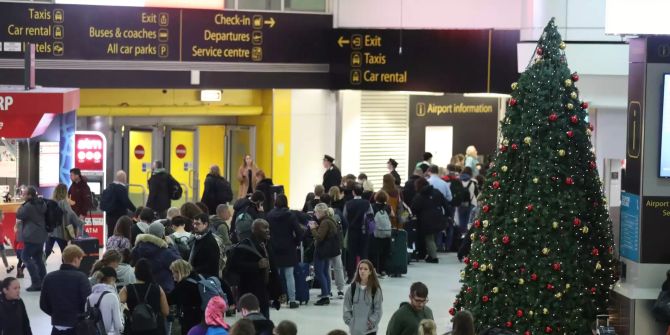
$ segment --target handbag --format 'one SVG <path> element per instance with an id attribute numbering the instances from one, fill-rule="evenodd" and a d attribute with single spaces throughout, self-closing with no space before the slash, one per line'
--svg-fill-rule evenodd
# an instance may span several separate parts
<path id="1" fill-rule="evenodd" d="M 661 291 L 659 295 L 652 308 L 652 314 L 657 321 L 665 323 L 670 323 L 670 291 Z"/>
<path id="2" fill-rule="evenodd" d="M 74 228 L 71 224 L 64 226 L 64 236 L 66 241 L 74 240 L 76 238 L 76 234 Z"/>

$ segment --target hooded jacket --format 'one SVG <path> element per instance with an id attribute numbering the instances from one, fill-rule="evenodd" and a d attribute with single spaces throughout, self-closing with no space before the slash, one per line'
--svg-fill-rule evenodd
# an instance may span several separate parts
<path id="1" fill-rule="evenodd" d="M 124 263 L 120 263 L 116 269 L 117 275 L 117 287 L 124 287 L 130 284 L 136 284 L 136 278 L 134 272 L 134 268 L 128 264 Z"/>
<path id="2" fill-rule="evenodd" d="M 299 246 L 303 235 L 303 230 L 300 226 L 298 219 L 292 211 L 285 207 L 280 208 L 274 208 L 266 217 L 269 223 L 271 236 L 270 242 L 274 251 L 277 267 L 282 268 L 297 266 L 298 260 L 296 253 L 296 247 Z"/>
<path id="3" fill-rule="evenodd" d="M 138 221 L 131 226 L 131 245 L 135 246 L 137 243 L 136 239 L 138 235 L 146 233 L 148 229 L 149 225 L 150 224 L 142 221 Z"/>
<path id="4" fill-rule="evenodd" d="M 27 201 L 17 210 L 16 218 L 22 221 L 21 237 L 24 243 L 43 244 L 47 240 L 48 236 L 45 226 L 45 220 L 46 204 L 44 200 L 39 198 Z"/>
<path id="5" fill-rule="evenodd" d="M 231 186 L 226 179 L 218 175 L 215 175 L 210 173 L 205 178 L 203 194 L 201 200 L 208 207 L 210 215 L 215 215 L 217 206 L 232 201 L 233 196 Z"/>
<path id="6" fill-rule="evenodd" d="M 377 331 L 382 315 L 382 305 L 383 299 L 381 289 L 376 290 L 373 298 L 370 289 L 363 289 L 360 284 L 357 282 L 351 285 L 356 285 L 355 291 L 352 298 L 351 286 L 347 288 L 344 299 L 343 316 L 344 321 L 349 327 L 350 335 L 362 335 Z M 372 328 L 368 327 L 368 322 L 372 323 Z"/>
<path id="7" fill-rule="evenodd" d="M 79 216 L 88 216 L 89 211 L 92 209 L 92 194 L 90 189 L 87 183 L 87 178 L 84 176 L 80 176 L 80 181 L 72 183 L 68 192 L 69 198 L 76 203 L 72 206 L 73 211 Z"/>
<path id="8" fill-rule="evenodd" d="M 231 257 L 228 261 L 230 264 L 230 270 L 239 274 L 239 278 L 238 295 L 241 296 L 246 293 L 253 293 L 258 299 L 261 307 L 269 307 L 269 301 L 278 299 L 281 292 L 281 286 L 273 251 L 270 244 L 265 243 L 265 251 L 256 240 L 247 238 L 242 241 L 232 249 Z M 263 258 L 268 258 L 270 267 L 266 269 L 259 269 L 258 262 Z"/>
<path id="9" fill-rule="evenodd" d="M 140 258 L 146 258 L 151 265 L 153 275 L 156 283 L 160 285 L 163 290 L 167 293 L 171 292 L 174 288 L 174 283 L 171 270 L 169 268 L 172 262 L 181 258 L 177 251 L 173 248 L 169 248 L 165 240 L 150 234 L 141 234 L 137 236 L 137 241 L 135 247 L 132 252 L 132 258 L 133 262 L 137 262 Z"/>
<path id="10" fill-rule="evenodd" d="M 260 191 L 264 194 L 265 198 L 263 205 L 263 210 L 267 213 L 274 208 L 274 195 L 272 191 L 273 186 L 273 182 L 271 178 L 266 178 L 259 181 L 256 185 L 256 191 Z"/>
<path id="11" fill-rule="evenodd" d="M 257 205 L 251 202 L 251 200 L 247 198 L 242 198 L 236 202 L 233 208 L 234 212 L 231 223 L 231 239 L 233 243 L 237 243 L 249 236 L 243 234 L 242 238 L 238 238 L 238 234 L 236 224 L 237 218 L 241 213 L 245 212 L 249 214 L 253 220 L 261 217 L 261 213 L 258 209 Z"/>
<path id="12" fill-rule="evenodd" d="M 209 219 L 210 225 L 212 232 L 218 236 L 222 241 L 227 250 L 232 246 L 232 242 L 230 239 L 230 230 L 227 222 L 226 222 L 217 215 L 211 215 Z"/>
<path id="13" fill-rule="evenodd" d="M 29 319 L 26 310 L 25 305 L 22 299 L 12 300 L 7 300 L 1 292 L 0 295 L 0 334 L 15 335 L 32 335 Z"/>
<path id="14" fill-rule="evenodd" d="M 171 192 L 170 187 L 173 177 L 162 168 L 158 169 L 155 169 L 148 182 L 149 193 L 146 206 L 158 212 L 167 210 L 171 205 L 171 200 L 170 196 Z"/>
<path id="15" fill-rule="evenodd" d="M 417 195 L 412 203 L 411 209 L 413 214 L 417 215 L 418 229 L 425 234 L 435 234 L 445 229 L 447 224 L 447 216 L 449 212 L 449 204 L 440 191 L 434 189 L 431 185 L 427 185 Z"/>
<path id="16" fill-rule="evenodd" d="M 120 303 L 116 288 L 107 284 L 100 283 L 93 286 L 92 288 L 92 292 L 87 299 L 86 309 L 89 305 L 94 308 L 103 292 L 108 292 L 100 301 L 99 307 L 105 328 L 108 334 L 121 334 L 124 328 L 123 319 L 121 312 Z"/>
<path id="17" fill-rule="evenodd" d="M 417 334 L 419 323 L 424 319 L 429 319 L 433 320 L 433 315 L 432 310 L 426 305 L 422 310 L 418 311 L 414 310 L 410 303 L 406 302 L 403 302 L 391 318 L 387 327 L 386 335 L 413 335 Z"/>

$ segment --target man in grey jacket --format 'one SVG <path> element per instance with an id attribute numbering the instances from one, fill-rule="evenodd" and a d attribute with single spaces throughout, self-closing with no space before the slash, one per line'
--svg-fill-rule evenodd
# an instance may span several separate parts
<path id="1" fill-rule="evenodd" d="M 30 274 L 31 285 L 26 291 L 33 292 L 41 290 L 42 281 L 46 275 L 46 269 L 43 257 L 43 247 L 48 237 L 45 225 L 45 213 L 47 207 L 45 201 L 37 196 L 37 190 L 33 187 L 29 187 L 24 194 L 24 203 L 17 211 L 16 218 L 22 221 L 22 230 L 20 233 L 25 245 L 25 247 L 22 253 L 22 258 L 26 265 Z"/>

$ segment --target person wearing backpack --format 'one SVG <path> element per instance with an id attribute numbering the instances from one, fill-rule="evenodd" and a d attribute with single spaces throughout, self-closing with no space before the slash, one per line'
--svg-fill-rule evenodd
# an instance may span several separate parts
<path id="1" fill-rule="evenodd" d="M 216 215 L 215 211 L 218 205 L 227 203 L 233 200 L 233 195 L 231 185 L 225 178 L 221 176 L 220 168 L 217 164 L 210 167 L 210 173 L 206 176 L 204 184 L 204 189 L 201 201 L 208 207 L 210 215 Z"/>
<path id="2" fill-rule="evenodd" d="M 152 272 L 152 267 L 147 259 L 141 258 L 135 265 L 135 271 L 136 283 L 127 285 L 119 293 L 120 302 L 127 304 L 130 316 L 128 322 L 126 334 L 151 335 L 165 335 L 166 325 L 165 319 L 169 313 L 169 307 L 166 295 L 162 288 L 155 282 Z"/>
<path id="3" fill-rule="evenodd" d="M 264 218 L 262 205 L 265 201 L 265 196 L 263 192 L 259 191 L 255 191 L 250 198 L 244 198 L 235 203 L 234 208 L 234 215 L 231 224 L 231 239 L 233 243 L 238 243 L 246 238 L 248 238 L 252 236 L 251 227 L 253 221 L 260 218 Z"/>
<path id="4" fill-rule="evenodd" d="M 120 335 L 123 331 L 124 327 L 119 298 L 116 288 L 117 274 L 113 267 L 104 267 L 99 270 L 101 277 L 98 284 L 92 286 L 92 293 L 88 296 L 86 306 L 86 312 L 96 311 L 88 315 L 94 315 L 96 314 L 100 316 L 100 320 L 93 320 L 101 323 L 105 330 L 105 334 L 111 334 Z"/>
<path id="5" fill-rule="evenodd" d="M 22 221 L 21 237 L 24 242 L 25 246 L 21 256 L 27 267 L 30 274 L 31 286 L 27 288 L 28 292 L 40 291 L 42 285 L 42 281 L 46 275 L 46 268 L 43 256 L 43 248 L 48 236 L 45 221 L 45 215 L 47 208 L 45 201 L 37 196 L 37 190 L 33 187 L 28 187 L 24 194 L 24 204 L 17 210 L 16 218 Z"/>
<path id="6" fill-rule="evenodd" d="M 418 193 L 412 202 L 411 209 L 417 218 L 417 226 L 418 240 L 424 240 L 424 244 L 427 255 L 425 260 L 429 263 L 438 263 L 437 252 L 437 246 L 435 240 L 435 234 L 445 229 L 447 225 L 448 217 L 447 219 L 449 205 L 447 200 L 439 190 L 433 188 L 425 178 L 417 179 L 415 187 Z M 419 244 L 419 254 L 424 252 Z"/>
<path id="7" fill-rule="evenodd" d="M 152 165 L 152 174 L 148 182 L 149 193 L 146 206 L 157 212 L 159 218 L 162 219 L 166 218 L 167 210 L 171 207 L 171 203 L 173 195 L 174 188 L 179 187 L 178 182 L 164 169 L 162 161 L 154 161 Z"/>
<path id="8" fill-rule="evenodd" d="M 84 219 L 93 208 L 93 195 L 87 183 L 87 178 L 81 174 L 81 170 L 78 168 L 72 168 L 70 171 L 70 178 L 72 182 L 68 191 L 68 197 L 73 201 L 72 207 L 73 211 L 78 215 L 80 219 Z"/>
<path id="9" fill-rule="evenodd" d="M 188 262 L 184 260 L 176 260 L 170 266 L 175 282 L 175 288 L 168 296 L 169 305 L 176 306 L 176 314 L 180 324 L 182 335 L 187 335 L 190 329 L 199 324 L 203 319 L 202 300 L 198 285 L 199 276 Z"/>
<path id="10" fill-rule="evenodd" d="M 187 260 L 190 258 L 191 251 L 193 246 L 194 239 L 192 233 L 185 231 L 185 226 L 193 226 L 192 220 L 187 217 L 179 215 L 172 218 L 171 221 L 173 227 L 175 231 L 169 237 L 173 242 L 182 259 Z"/>
<path id="11" fill-rule="evenodd" d="M 221 251 L 216 239 L 209 226 L 209 217 L 206 213 L 202 213 L 195 218 L 193 226 L 194 239 L 194 244 L 189 258 L 189 262 L 193 267 L 195 272 L 206 277 L 220 277 L 220 271 L 223 264 L 220 264 Z"/>
<path id="12" fill-rule="evenodd" d="M 478 188 L 477 181 L 472 178 L 472 169 L 468 166 L 466 166 L 460 175 L 460 179 L 464 195 L 468 195 L 462 201 L 457 208 L 459 219 L 459 223 L 460 233 L 464 233 L 467 231 L 467 227 L 472 209 L 477 205 Z"/>
<path id="13" fill-rule="evenodd" d="M 154 222 L 147 228 L 147 234 L 138 234 L 136 246 L 132 251 L 132 258 L 135 263 L 142 259 L 146 259 L 151 265 L 152 275 L 158 285 L 167 293 L 171 292 L 174 287 L 174 283 L 171 272 L 169 268 L 173 261 L 181 258 L 175 248 L 169 248 L 164 235 L 165 227 L 159 222 Z"/>
<path id="14" fill-rule="evenodd" d="M 352 279 L 355 274 L 357 263 L 360 259 L 366 259 L 368 256 L 368 251 L 369 235 L 373 233 L 368 231 L 367 222 L 373 214 L 372 208 L 369 200 L 361 197 L 363 193 L 362 185 L 356 184 L 353 187 L 354 198 L 346 203 L 343 212 L 344 217 L 348 223 L 348 229 L 346 233 L 347 257 L 346 266 L 348 278 Z"/>
<path id="15" fill-rule="evenodd" d="M 68 198 L 67 191 L 67 186 L 64 184 L 60 184 L 56 186 L 53 195 L 53 200 L 56 201 L 62 213 L 62 223 L 56 226 L 50 234 L 50 236 L 45 248 L 45 260 L 53 251 L 54 244 L 57 243 L 62 253 L 69 240 L 76 238 L 72 234 L 77 231 L 82 231 L 85 222 L 78 217 L 71 207 L 72 201 Z"/>
<path id="16" fill-rule="evenodd" d="M 376 271 L 372 263 L 368 260 L 361 260 L 357 268 L 356 274 L 352 283 L 345 293 L 343 311 L 343 318 L 349 329 L 350 335 L 359 335 L 376 334 L 381 320 L 383 311 L 382 309 L 383 297 Z"/>
<path id="17" fill-rule="evenodd" d="M 332 258 L 341 254 L 341 247 L 338 235 L 337 225 L 334 221 L 334 211 L 324 203 L 320 203 L 315 206 L 314 214 L 318 222 L 312 221 L 308 224 L 316 243 L 314 258 L 314 263 L 316 278 L 319 282 L 321 289 L 320 299 L 314 304 L 318 306 L 330 304 L 331 286 L 329 260 Z"/>
<path id="18" fill-rule="evenodd" d="M 390 254 L 391 246 L 391 240 L 392 226 L 391 219 L 392 213 L 391 208 L 387 205 L 388 195 L 385 191 L 381 190 L 375 194 L 374 201 L 375 201 L 372 205 L 375 222 L 375 230 L 371 236 L 369 255 L 373 264 L 379 273 L 380 278 L 386 278 L 386 261 Z"/>

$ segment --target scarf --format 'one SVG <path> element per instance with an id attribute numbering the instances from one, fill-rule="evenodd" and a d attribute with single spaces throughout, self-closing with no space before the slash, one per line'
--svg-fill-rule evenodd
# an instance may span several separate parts
<path id="1" fill-rule="evenodd" d="M 224 317 L 225 313 L 227 309 L 227 304 L 222 298 L 218 296 L 213 296 L 209 301 L 206 308 L 205 315 L 205 321 L 208 326 L 219 326 L 224 328 L 229 329 L 229 325 L 225 322 Z"/>

